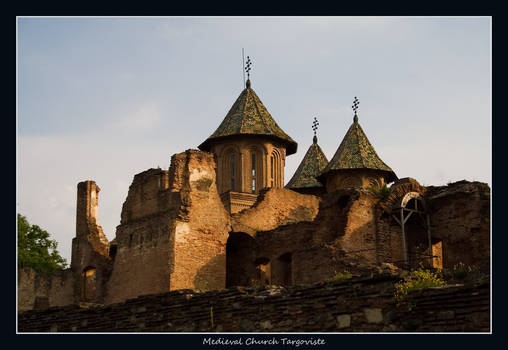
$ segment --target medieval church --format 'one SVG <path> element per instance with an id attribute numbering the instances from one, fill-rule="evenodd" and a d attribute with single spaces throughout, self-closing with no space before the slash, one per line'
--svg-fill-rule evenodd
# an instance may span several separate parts
<path id="1" fill-rule="evenodd" d="M 413 178 L 398 178 L 394 171 L 379 157 L 360 125 L 355 102 L 351 125 L 341 140 L 337 140 L 338 149 L 329 162 L 321 149 L 315 135 L 300 164 L 285 187 L 285 157 L 297 154 L 297 143 L 281 129 L 253 89 L 249 78 L 244 88 L 219 126 L 198 148 L 172 155 L 169 169 L 150 169 L 135 175 L 124 202 L 115 239 L 108 241 L 98 221 L 99 187 L 93 180 L 77 184 L 76 232 L 72 242 L 71 268 L 42 277 L 28 268 L 19 271 L 19 310 L 84 303 L 111 304 L 144 295 L 183 289 L 214 290 L 237 286 L 262 285 L 301 285 L 324 281 L 338 272 L 371 273 L 386 268 L 407 270 L 421 263 L 431 267 L 447 269 L 460 262 L 487 266 L 490 258 L 490 190 L 487 184 L 461 181 L 443 186 L 422 186 Z"/>

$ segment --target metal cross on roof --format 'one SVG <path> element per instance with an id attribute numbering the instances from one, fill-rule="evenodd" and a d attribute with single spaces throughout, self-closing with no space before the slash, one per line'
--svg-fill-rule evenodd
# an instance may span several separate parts
<path id="1" fill-rule="evenodd" d="M 358 106 L 360 102 L 359 101 L 356 96 L 354 98 L 354 102 L 352 108 L 354 111 L 355 116 L 357 113 Z"/>
<path id="2" fill-rule="evenodd" d="M 245 68 L 246 74 L 247 72 L 248 80 L 250 77 L 251 65 L 252 63 L 249 56 L 247 56 L 247 60 Z"/>
<path id="3" fill-rule="evenodd" d="M 312 128 L 314 132 L 314 135 L 316 135 L 316 130 L 318 129 L 319 123 L 316 117 L 314 117 L 314 120 L 312 124 Z"/>

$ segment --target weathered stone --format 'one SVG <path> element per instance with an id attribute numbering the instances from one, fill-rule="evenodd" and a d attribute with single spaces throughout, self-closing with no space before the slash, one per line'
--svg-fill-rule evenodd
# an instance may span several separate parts
<path id="1" fill-rule="evenodd" d="M 383 321 L 383 317 L 382 310 L 378 308 L 365 308 L 363 311 L 368 323 L 380 323 Z"/>
<path id="2" fill-rule="evenodd" d="M 260 323 L 260 327 L 263 329 L 272 329 L 273 327 L 270 321 L 271 320 L 267 320 L 265 321 L 261 321 Z"/>
<path id="3" fill-rule="evenodd" d="M 351 321 L 351 316 L 348 314 L 344 314 L 342 315 L 338 315 L 337 318 L 337 328 L 341 329 L 350 327 Z"/>

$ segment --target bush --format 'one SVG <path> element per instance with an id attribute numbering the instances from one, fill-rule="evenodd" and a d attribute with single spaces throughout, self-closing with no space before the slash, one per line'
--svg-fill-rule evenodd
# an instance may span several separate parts
<path id="1" fill-rule="evenodd" d="M 334 271 L 334 276 L 333 276 L 328 279 L 327 278 L 327 282 L 332 282 L 345 280 L 353 278 L 352 277 L 352 275 L 349 271 L 345 270 L 342 272 L 338 272 Z"/>
<path id="2" fill-rule="evenodd" d="M 373 194 L 375 196 L 380 199 L 381 202 L 385 202 L 389 197 L 391 193 L 391 189 L 387 187 L 386 183 L 383 187 L 377 187 L 371 186 L 367 187 L 367 190 Z"/>
<path id="3" fill-rule="evenodd" d="M 481 272 L 478 266 L 469 266 L 461 262 L 457 263 L 447 275 L 451 282 L 470 283 L 476 283 L 484 281 L 488 279 L 488 276 Z"/>
<path id="4" fill-rule="evenodd" d="M 423 289 L 441 286 L 446 285 L 446 283 L 442 276 L 440 269 L 435 272 L 424 268 L 422 264 L 420 264 L 420 268 L 412 270 L 408 276 L 404 278 L 404 280 L 400 282 L 395 285 L 396 290 L 394 296 L 398 306 L 403 301 L 404 301 L 408 293 L 414 290 Z"/>
<path id="5" fill-rule="evenodd" d="M 460 262 L 453 267 L 452 273 L 454 278 L 461 280 L 465 278 L 468 274 L 472 272 L 472 268 L 471 267 L 464 264 L 465 263 Z"/>

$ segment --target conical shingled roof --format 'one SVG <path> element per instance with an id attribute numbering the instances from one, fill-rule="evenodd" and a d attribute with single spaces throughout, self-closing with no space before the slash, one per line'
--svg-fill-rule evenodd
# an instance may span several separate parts
<path id="1" fill-rule="evenodd" d="M 313 142 L 307 151 L 302 161 L 291 179 L 285 187 L 291 189 L 322 187 L 323 186 L 316 178 L 327 165 L 328 161 L 326 157 L 317 142 L 317 137 L 314 136 Z"/>
<path id="2" fill-rule="evenodd" d="M 397 180 L 397 177 L 391 168 L 386 165 L 379 157 L 358 122 L 358 117 L 355 115 L 353 124 L 350 127 L 336 152 L 331 160 L 318 178 L 323 180 L 323 175 L 331 171 L 337 170 L 354 169 L 367 169 L 378 170 L 386 172 L 386 179 L 387 183 Z"/>
<path id="3" fill-rule="evenodd" d="M 288 155 L 296 153 L 297 147 L 297 143 L 280 128 L 265 107 L 250 85 L 250 81 L 248 79 L 245 89 L 241 93 L 222 122 L 214 133 L 203 142 L 198 148 L 205 151 L 209 150 L 212 141 L 236 135 L 261 135 L 270 137 L 282 142 L 286 145 L 286 154 Z"/>

